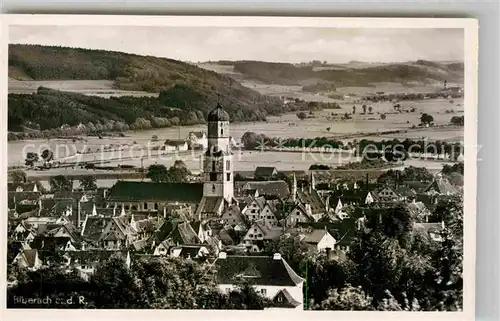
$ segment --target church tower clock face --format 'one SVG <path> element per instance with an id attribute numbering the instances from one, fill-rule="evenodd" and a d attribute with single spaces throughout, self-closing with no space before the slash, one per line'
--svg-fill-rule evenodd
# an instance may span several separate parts
<path id="1" fill-rule="evenodd" d="M 218 197 L 222 197 L 230 202 L 233 197 L 233 176 L 231 164 L 232 154 L 230 147 L 229 134 L 229 116 L 220 103 L 218 103 L 215 109 L 208 114 L 207 121 L 208 132 L 207 136 L 208 144 L 207 149 L 204 155 L 203 168 L 205 185 L 204 190 L 204 196 Z"/>

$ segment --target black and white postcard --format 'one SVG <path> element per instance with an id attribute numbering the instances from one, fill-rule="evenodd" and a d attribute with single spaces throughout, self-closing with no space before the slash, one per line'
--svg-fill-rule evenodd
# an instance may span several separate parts
<path id="1" fill-rule="evenodd" d="M 6 255 L 1 269 L 6 298 L 3 313 L 8 318 L 90 319 L 105 317 L 133 319 L 206 319 L 237 318 L 243 320 L 279 318 L 341 320 L 368 319 L 472 319 L 474 303 L 477 130 L 477 21 L 472 19 L 347 18 L 25 15 L 2 16 L 2 164 L 4 168 L 2 202 L 4 210 L 1 239 Z"/>

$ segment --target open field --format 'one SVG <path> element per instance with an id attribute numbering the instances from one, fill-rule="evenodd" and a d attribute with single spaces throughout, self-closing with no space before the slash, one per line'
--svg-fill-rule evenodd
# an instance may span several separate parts
<path id="1" fill-rule="evenodd" d="M 40 86 L 62 91 L 74 92 L 92 96 L 97 96 L 105 98 L 123 96 L 138 96 L 136 97 L 144 96 L 157 97 L 159 93 L 151 93 L 139 91 L 131 91 L 121 90 L 114 88 L 114 82 L 109 80 L 56 80 L 40 81 L 28 80 L 22 81 L 9 78 L 8 87 L 8 93 L 25 94 L 35 93 Z"/>

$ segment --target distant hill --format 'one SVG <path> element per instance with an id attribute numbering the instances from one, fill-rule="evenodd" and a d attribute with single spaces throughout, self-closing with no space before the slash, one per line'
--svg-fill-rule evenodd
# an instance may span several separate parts
<path id="1" fill-rule="evenodd" d="M 197 115 L 195 122 L 203 121 L 207 113 L 216 106 L 220 93 L 221 101 L 234 121 L 251 121 L 264 120 L 268 114 L 277 114 L 303 108 L 307 108 L 307 104 L 295 105 L 285 105 L 279 98 L 264 96 L 253 90 L 243 86 L 233 79 L 186 63 L 170 59 L 142 56 L 109 51 L 34 45 L 9 45 L 9 77 L 20 80 L 112 80 L 118 89 L 161 93 L 158 98 L 141 97 L 137 98 L 125 97 L 109 99 L 66 93 L 44 89 L 32 95 L 9 94 L 9 130 L 19 130 L 26 125 L 48 129 L 67 124 L 72 125 L 87 121 L 97 122 L 101 114 L 103 121 L 116 120 L 131 125 L 139 118 L 164 117 L 174 117 L 166 110 L 178 109 L 189 115 L 190 111 Z M 68 106 L 77 109 L 70 112 Z M 46 114 L 49 108 L 51 113 Z"/>
<path id="2" fill-rule="evenodd" d="M 9 45 L 9 77 L 20 80 L 112 80 L 117 88 L 124 90 L 142 91 L 159 93 L 159 97 L 123 97 L 107 99 L 68 92 L 64 92 L 41 87 L 35 94 L 8 94 L 8 117 L 9 131 L 25 131 L 29 129 L 49 130 L 58 128 L 66 124 L 70 126 L 89 123 L 88 127 L 93 128 L 97 124 L 103 125 L 108 130 L 123 130 L 129 128 L 165 127 L 177 124 L 186 125 L 204 122 L 209 111 L 216 106 L 220 93 L 222 103 L 233 121 L 254 121 L 265 120 L 267 115 L 277 115 L 291 111 L 317 109 L 330 106 L 322 103 L 311 104 L 299 100 L 285 105 L 281 99 L 263 95 L 240 84 L 232 78 L 182 62 L 170 59 L 142 56 L 109 51 L 33 45 Z"/>
<path id="3" fill-rule="evenodd" d="M 422 60 L 413 62 L 399 63 L 372 64 L 361 62 L 351 62 L 347 64 L 323 64 L 319 65 L 307 64 L 299 64 L 253 61 L 232 61 L 233 71 L 242 75 L 246 78 L 270 84 L 291 85 L 306 85 L 310 86 L 315 83 L 329 83 L 337 87 L 369 87 L 376 83 L 391 82 L 398 82 L 402 83 L 413 82 L 426 83 L 436 81 L 441 82 L 446 81 L 456 83 L 463 83 L 463 63 L 441 63 Z M 227 61 L 216 62 L 225 66 L 232 64 Z M 326 84 L 319 87 L 331 87 Z"/>

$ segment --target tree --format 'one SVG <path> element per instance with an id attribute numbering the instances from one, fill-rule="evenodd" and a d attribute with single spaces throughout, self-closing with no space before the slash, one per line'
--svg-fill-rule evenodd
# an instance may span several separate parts
<path id="1" fill-rule="evenodd" d="M 355 114 L 356 112 L 356 106 L 353 105 L 352 110 L 352 114 Z"/>
<path id="2" fill-rule="evenodd" d="M 80 179 L 79 182 L 79 186 L 85 191 L 93 191 L 98 189 L 96 182 L 97 181 L 95 176 L 89 175 L 90 176 L 85 176 Z"/>
<path id="3" fill-rule="evenodd" d="M 261 135 L 257 134 L 254 132 L 245 132 L 242 137 L 241 140 L 241 142 L 245 148 L 246 149 L 252 149 L 256 148 L 259 144 L 262 138 Z"/>
<path id="4" fill-rule="evenodd" d="M 62 175 L 56 175 L 58 176 L 51 177 L 49 181 L 50 186 L 52 192 L 71 191 L 73 190 L 73 181 L 67 178 L 66 176 Z"/>
<path id="5" fill-rule="evenodd" d="M 300 113 L 297 113 L 297 117 L 301 120 L 306 119 L 307 117 L 306 113 L 302 112 L 298 112 Z"/>
<path id="6" fill-rule="evenodd" d="M 187 169 L 187 167 L 185 163 L 183 162 L 185 161 L 179 160 L 175 160 L 173 166 L 174 168 Z"/>
<path id="7" fill-rule="evenodd" d="M 162 182 L 166 182 L 168 179 L 168 171 L 166 167 L 167 166 L 156 164 L 148 166 L 148 170 L 146 176 L 148 178 L 153 182 L 157 183 Z"/>
<path id="8" fill-rule="evenodd" d="M 92 280 L 98 290 L 94 298 L 96 308 L 117 308 L 126 309 L 143 308 L 148 307 L 148 302 L 145 297 L 144 290 L 137 278 L 136 273 L 127 267 L 123 258 L 114 254 L 107 260 L 100 263 L 97 268 Z"/>
<path id="9" fill-rule="evenodd" d="M 326 129 L 329 133 L 331 129 L 331 127 L 328 127 Z"/>
<path id="10" fill-rule="evenodd" d="M 369 106 L 368 109 L 369 114 L 371 114 L 373 110 L 373 107 L 371 106 Z"/>
<path id="11" fill-rule="evenodd" d="M 38 162 L 39 158 L 39 155 L 36 153 L 32 152 L 28 152 L 26 155 L 25 160 L 25 165 L 28 166 L 33 166 L 34 164 L 34 163 Z"/>
<path id="12" fill-rule="evenodd" d="M 46 149 L 42 151 L 41 157 L 45 162 L 49 162 L 53 160 L 54 159 L 54 155 L 52 151 L 47 149 Z"/>
<path id="13" fill-rule="evenodd" d="M 450 123 L 457 126 L 464 126 L 464 116 L 454 116 L 450 119 Z"/>
<path id="14" fill-rule="evenodd" d="M 367 109 L 367 105 L 365 104 L 362 105 L 363 113 L 366 114 Z"/>
<path id="15" fill-rule="evenodd" d="M 386 119 L 386 115 L 385 114 L 381 114 L 380 117 L 383 121 L 384 120 Z"/>
<path id="16" fill-rule="evenodd" d="M 190 171 L 185 166 L 179 165 L 173 165 L 168 169 L 167 176 L 167 181 L 170 182 L 178 182 L 176 183 L 186 182 L 188 179 L 189 175 L 191 175 Z"/>
<path id="17" fill-rule="evenodd" d="M 298 275 L 303 275 L 305 271 L 305 261 L 308 257 L 307 253 L 308 249 L 304 242 L 301 242 L 298 238 L 294 237 L 281 236 L 279 239 L 270 241 L 269 243 L 264 246 L 263 252 L 269 255 L 273 255 L 275 253 L 280 253 L 285 260 L 292 268 L 296 272 L 300 274 Z"/>
<path id="18" fill-rule="evenodd" d="M 228 309 L 251 310 L 262 310 L 267 307 L 271 305 L 271 301 L 257 292 L 251 283 L 243 281 L 238 285 L 236 290 L 232 290 L 229 294 L 228 305 L 222 308 Z"/>
<path id="19" fill-rule="evenodd" d="M 420 118 L 421 123 L 424 125 L 430 125 L 434 120 L 433 116 L 426 113 L 423 113 Z"/>
<path id="20" fill-rule="evenodd" d="M 321 310 L 347 310 L 351 311 L 372 310 L 371 302 L 372 298 L 365 293 L 361 287 L 354 287 L 348 284 L 346 286 L 340 289 L 330 289 L 328 292 L 328 297 L 321 302 Z"/>
<path id="21" fill-rule="evenodd" d="M 27 175 L 24 171 L 20 170 L 14 170 L 9 173 L 9 179 L 14 183 L 26 183 L 27 181 Z"/>

